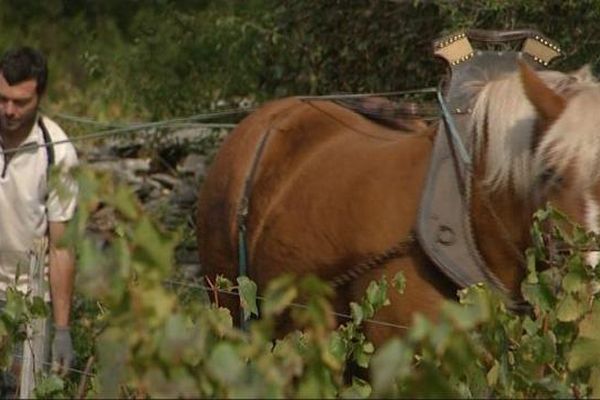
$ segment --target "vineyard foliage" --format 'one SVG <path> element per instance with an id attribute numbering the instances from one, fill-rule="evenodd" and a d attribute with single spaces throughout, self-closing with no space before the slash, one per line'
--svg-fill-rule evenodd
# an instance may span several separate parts
<path id="1" fill-rule="evenodd" d="M 361 331 L 366 323 L 385 323 L 377 320 L 377 310 L 388 305 L 388 290 L 402 291 L 406 283 L 401 275 L 372 282 L 361 301 L 351 304 L 351 315 L 337 326 L 329 300 L 333 293 L 329 286 L 311 276 L 300 279 L 288 275 L 275 280 L 258 295 L 256 285 L 244 276 L 232 283 L 222 278 L 208 288 L 200 281 L 184 280 L 173 271 L 173 253 L 179 233 L 164 232 L 152 216 L 146 214 L 130 189 L 113 182 L 112 177 L 82 168 L 78 175 L 81 187 L 81 205 L 65 240 L 77 249 L 79 264 L 78 291 L 83 298 L 103 311 L 78 321 L 77 330 L 98 361 L 88 373 L 94 374 L 81 389 L 84 376 L 74 373 L 64 380 L 54 375 L 45 376 L 37 390 L 39 396 L 162 397 L 344 398 L 391 397 L 500 397 L 504 398 L 563 397 L 596 397 L 600 395 L 600 301 L 597 282 L 600 272 L 585 263 L 585 250 L 598 247 L 598 238 L 569 223 L 563 215 L 550 208 L 537 212 L 533 229 L 534 245 L 528 252 L 528 274 L 521 288 L 526 301 L 518 314 L 508 310 L 502 297 L 481 284 L 459 291 L 459 302 L 447 302 L 437 323 L 416 315 L 410 328 L 398 327 L 398 336 L 376 350 Z M 45 313 L 41 301 L 11 293 L 1 318 L 3 350 L 11 348 L 23 335 L 25 321 Z M 102 243 L 87 234 L 88 217 L 99 204 L 115 208 L 117 217 L 111 240 Z M 236 329 L 229 311 L 218 306 L 221 296 L 238 295 L 249 320 L 249 330 Z M 276 336 L 276 324 L 285 316 L 291 318 L 297 329 L 283 337 Z M 206 303 L 206 293 L 216 302 Z M 5 351 L 2 366 L 7 367 Z"/>
<path id="2" fill-rule="evenodd" d="M 540 211 L 532 228 L 533 246 L 527 253 L 528 275 L 521 288 L 526 302 L 517 314 L 509 311 L 500 296 L 482 285 L 460 291 L 459 302 L 449 302 L 436 323 L 417 316 L 409 328 L 398 327 L 398 337 L 376 349 L 361 331 L 365 324 L 378 323 L 376 310 L 387 306 L 387 294 L 406 285 L 401 275 L 372 282 L 361 301 L 350 305 L 351 315 L 336 322 L 330 305 L 332 290 L 314 277 L 284 276 L 262 289 L 245 277 L 231 283 L 221 279 L 208 289 L 202 280 L 184 275 L 174 267 L 174 251 L 185 232 L 163 230 L 156 215 L 147 214 L 130 189 L 105 175 L 83 168 L 78 173 L 81 189 L 80 206 L 66 242 L 77 250 L 79 268 L 73 326 L 77 359 L 72 372 L 65 378 L 47 374 L 38 381 L 36 394 L 41 398 L 90 396 L 111 397 L 341 397 L 345 398 L 388 397 L 600 397 L 600 302 L 597 284 L 600 272 L 585 263 L 585 251 L 598 246 L 598 238 L 576 227 L 564 232 L 565 217 L 550 208 Z M 445 70 L 431 55 L 431 40 L 463 28 L 505 29 L 534 28 L 559 41 L 566 53 L 556 66 L 564 71 L 589 63 L 597 70 L 599 58 L 600 1 L 484 0 L 469 1 L 305 0 L 289 2 L 270 0 L 45 0 L 0 0 L 1 48 L 25 43 L 42 48 L 49 56 L 51 71 L 49 93 L 44 105 L 48 112 L 81 115 L 99 121 L 164 119 L 253 104 L 288 95 L 394 91 L 436 85 Z M 48 314 L 42 301 L 10 291 L 0 318 L 0 368 L 7 370 L 28 321 Z M 116 220 L 108 238 L 91 235 L 88 229 L 91 216 L 100 206 L 115 209 Z M 250 329 L 241 331 L 232 322 L 238 318 L 218 306 L 220 297 L 239 295 Z M 277 322 L 290 317 L 298 329 L 283 337 L 276 336 Z M 72 136 L 83 132 L 82 127 L 66 125 Z M 558 221 L 550 231 L 540 229 Z"/>

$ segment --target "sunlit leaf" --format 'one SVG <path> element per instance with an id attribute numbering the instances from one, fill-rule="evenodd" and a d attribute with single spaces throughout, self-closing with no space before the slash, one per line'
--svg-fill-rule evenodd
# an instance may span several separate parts
<path id="1" fill-rule="evenodd" d="M 565 291 L 571 293 L 577 293 L 587 288 L 586 279 L 587 277 L 583 266 L 578 266 L 580 267 L 573 268 L 566 274 L 562 281 L 562 285 Z"/>
<path id="2" fill-rule="evenodd" d="M 388 285 L 384 276 L 379 282 L 372 281 L 369 285 L 366 292 L 366 300 L 376 309 L 389 304 L 387 293 Z"/>
<path id="3" fill-rule="evenodd" d="M 351 302 L 350 304 L 350 308 L 353 321 L 355 324 L 359 325 L 363 322 L 364 316 L 363 308 L 358 304 L 355 302 Z"/>
<path id="4" fill-rule="evenodd" d="M 406 279 L 403 273 L 402 272 L 398 272 L 394 277 L 392 281 L 393 286 L 398 293 L 403 294 L 406 286 Z"/>
<path id="5" fill-rule="evenodd" d="M 570 321 L 574 321 L 581 317 L 585 313 L 587 309 L 587 305 L 583 301 L 576 299 L 573 294 L 568 294 L 559 301 L 557 308 L 557 318 L 561 321 L 566 322 Z"/>
<path id="6" fill-rule="evenodd" d="M 487 379 L 488 384 L 492 387 L 496 386 L 498 383 L 499 376 L 500 370 L 500 365 L 495 359 L 492 367 L 488 372 L 486 377 Z"/>

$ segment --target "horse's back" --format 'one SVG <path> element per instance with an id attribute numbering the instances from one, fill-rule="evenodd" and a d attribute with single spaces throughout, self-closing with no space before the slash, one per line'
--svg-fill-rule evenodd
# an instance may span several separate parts
<path id="1" fill-rule="evenodd" d="M 200 194 L 198 209 L 198 243 L 203 270 L 209 277 L 221 273 L 232 279 L 237 275 L 237 250 L 238 242 L 237 211 L 244 193 L 246 179 L 254 167 L 254 175 L 248 187 L 249 201 L 247 224 L 247 245 L 251 277 L 261 286 L 282 272 L 314 273 L 325 279 L 332 279 L 353 265 L 385 250 L 408 237 L 414 225 L 432 147 L 431 132 L 409 133 L 386 128 L 331 102 L 285 99 L 269 103 L 241 122 L 223 144 L 208 173 Z M 264 150 L 258 152 L 264 139 Z"/>

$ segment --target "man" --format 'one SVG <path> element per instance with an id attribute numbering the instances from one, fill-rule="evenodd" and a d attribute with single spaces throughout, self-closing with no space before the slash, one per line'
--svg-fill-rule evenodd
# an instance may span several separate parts
<path id="1" fill-rule="evenodd" d="M 49 300 L 51 301 L 54 326 L 54 334 L 51 348 L 53 368 L 62 374 L 66 373 L 73 358 L 72 342 L 69 327 L 75 268 L 74 257 L 70 249 L 60 246 L 59 242 L 65 231 L 67 222 L 74 215 L 76 186 L 73 181 L 61 175 L 61 189 L 49 187 L 49 165 L 55 165 L 63 172 L 77 164 L 76 152 L 71 143 L 64 143 L 68 137 L 56 123 L 39 113 L 39 105 L 46 88 L 48 72 L 45 57 L 38 51 L 28 47 L 22 47 L 5 52 L 0 61 L 0 294 L 4 301 L 5 290 L 10 285 L 16 285 L 19 290 L 27 291 L 29 287 L 28 276 L 19 272 L 24 270 L 14 263 L 10 254 L 27 254 L 40 239 L 47 237 L 49 246 L 48 261 Z M 49 146 L 53 142 L 64 142 Z M 68 195 L 64 196 L 66 186 Z"/>

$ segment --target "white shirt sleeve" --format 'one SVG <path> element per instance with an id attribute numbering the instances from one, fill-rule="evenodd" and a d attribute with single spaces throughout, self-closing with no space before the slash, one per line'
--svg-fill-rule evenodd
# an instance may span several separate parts
<path id="1" fill-rule="evenodd" d="M 78 158 L 74 146 L 69 142 L 64 142 L 68 137 L 57 124 L 47 118 L 44 119 L 53 142 L 59 142 L 54 147 L 55 162 L 50 171 L 50 175 L 48 180 L 49 190 L 46 205 L 47 209 L 48 221 L 57 222 L 64 222 L 69 220 L 73 217 L 77 203 L 77 197 L 78 189 L 77 182 L 71 174 L 73 167 L 78 166 Z"/>

